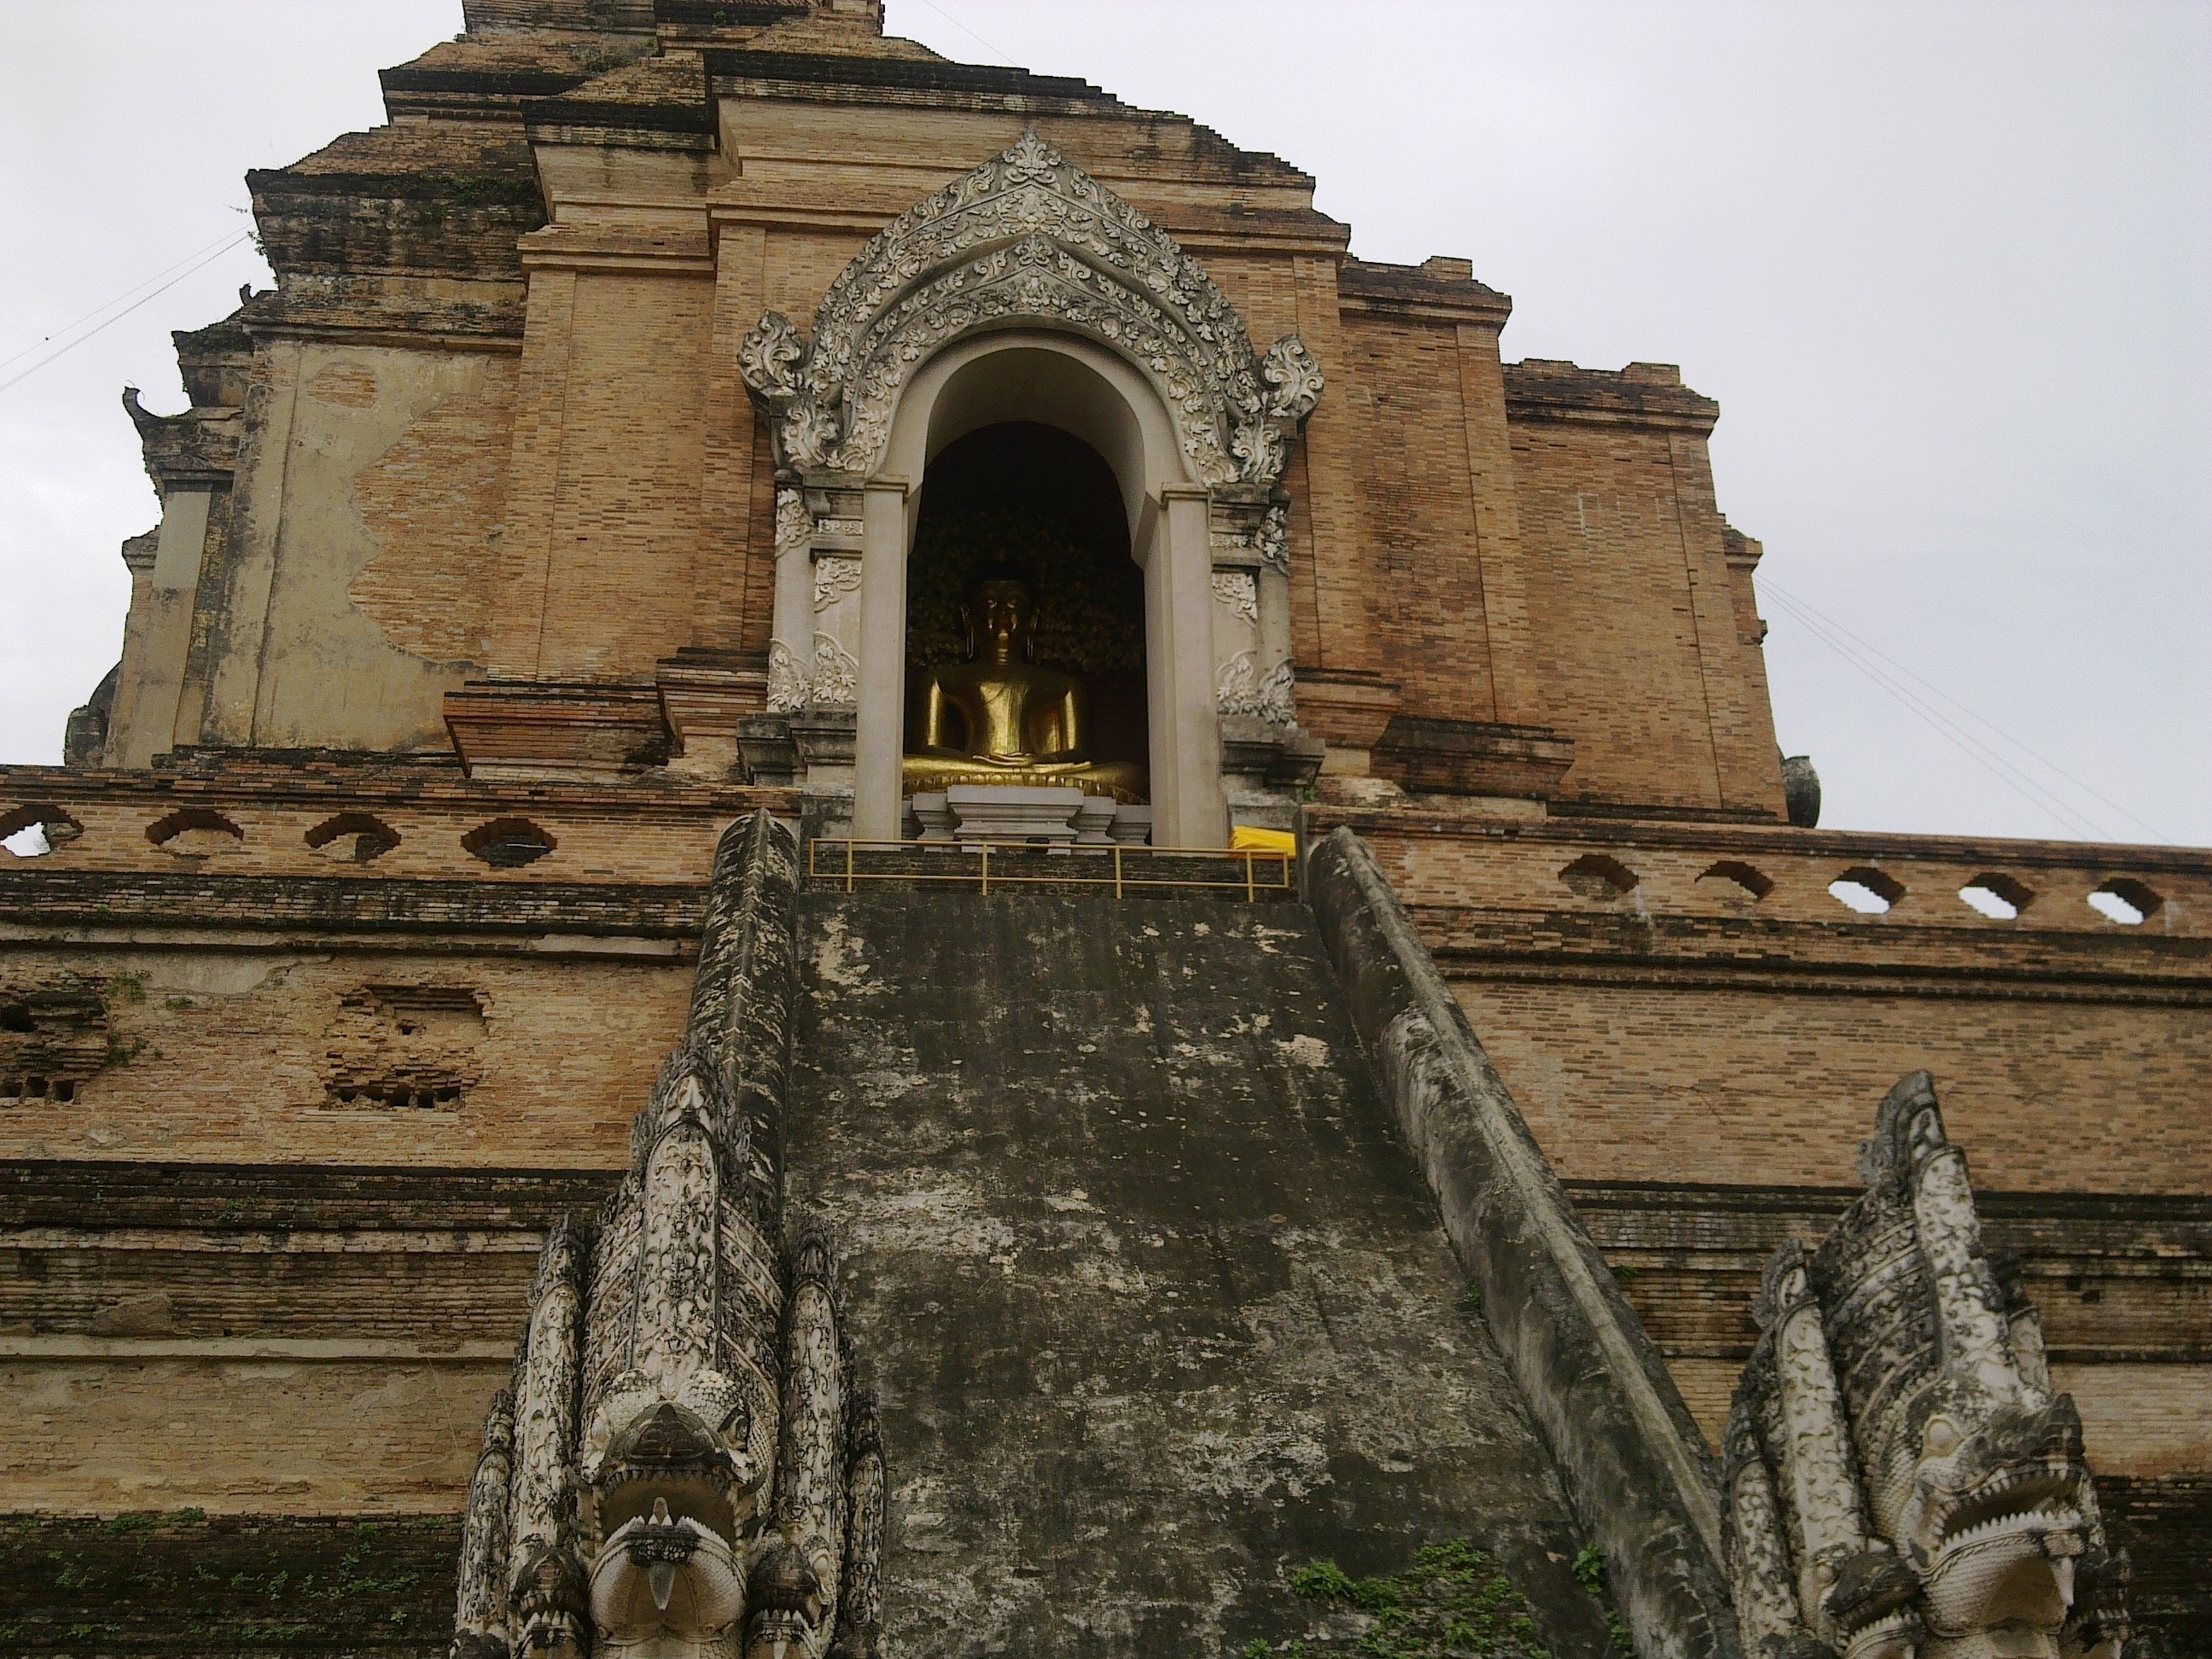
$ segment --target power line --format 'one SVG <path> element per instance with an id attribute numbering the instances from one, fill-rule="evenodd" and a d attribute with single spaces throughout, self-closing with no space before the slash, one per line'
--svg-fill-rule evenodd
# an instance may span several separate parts
<path id="1" fill-rule="evenodd" d="M 2027 802 L 2054 818 L 2066 835 L 2096 839 L 2112 839 L 2106 826 L 2067 802 L 2033 776 L 1965 730 L 1907 685 L 1887 673 L 1844 641 L 1854 635 L 1769 583 L 1766 589 L 1790 616 L 1956 748 Z"/>
<path id="2" fill-rule="evenodd" d="M 1774 597 L 1786 612 L 1949 742 L 2023 798 L 2052 817 L 2067 835 L 2110 840 L 2106 828 L 1948 717 L 1942 710 L 1847 644 L 1840 630 L 1832 630 L 1825 619 L 1778 593 Z"/>
<path id="3" fill-rule="evenodd" d="M 1817 618 L 1893 668 L 2095 800 L 2118 812 L 2144 830 L 2170 843 L 2173 838 L 2125 806 L 2106 795 L 1903 663 L 1898 661 L 1838 621 L 1821 612 L 1808 601 L 1771 581 L 1761 581 L 1761 590 L 1774 593 Z"/>
<path id="4" fill-rule="evenodd" d="M 1006 48 L 983 36 L 932 0 L 919 0 L 921 3 L 1003 59 L 1010 62 L 1013 55 Z"/>
<path id="5" fill-rule="evenodd" d="M 248 239 L 249 233 L 241 231 L 194 263 L 88 330 L 0 384 L 1 394 L 83 343 L 187 277 L 209 266 Z"/>
<path id="6" fill-rule="evenodd" d="M 138 294 L 140 290 L 205 254 L 235 240 L 240 233 L 229 230 L 222 237 L 196 250 L 66 324 L 52 330 L 35 342 L 0 360 L 0 368 L 3 368 L 80 326 L 102 313 Z"/>
<path id="7" fill-rule="evenodd" d="M 1899 702 L 1942 738 L 2015 793 L 2057 822 L 2062 833 L 2069 836 L 2106 839 L 2101 827 L 2075 811 L 1949 721 L 1939 710 L 1887 675 L 1808 616 L 1777 595 L 1777 601 L 1787 615 Z"/>

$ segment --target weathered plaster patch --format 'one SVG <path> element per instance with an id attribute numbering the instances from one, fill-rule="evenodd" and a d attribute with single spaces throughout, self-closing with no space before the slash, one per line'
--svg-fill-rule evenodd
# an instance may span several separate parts
<path id="1" fill-rule="evenodd" d="M 812 966 L 817 981 L 845 991 L 881 991 L 883 986 L 868 973 L 858 941 L 852 937 L 843 918 L 834 915 L 824 919 Z"/>

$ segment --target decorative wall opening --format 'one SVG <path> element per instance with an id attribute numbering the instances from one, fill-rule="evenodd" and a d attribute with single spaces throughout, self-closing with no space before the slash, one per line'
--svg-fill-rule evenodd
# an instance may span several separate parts
<path id="1" fill-rule="evenodd" d="M 520 867 L 549 855 L 558 845 L 552 835 L 527 820 L 517 817 L 504 817 L 490 821 L 465 834 L 461 840 L 465 850 L 486 865 L 500 869 Z"/>
<path id="2" fill-rule="evenodd" d="M 1964 903 L 1990 920 L 2012 920 L 2017 918 L 2033 899 L 2035 894 L 2024 883 L 2000 872 L 1984 872 L 1960 889 L 1958 896 Z"/>
<path id="3" fill-rule="evenodd" d="M 148 827 L 146 833 L 149 841 L 161 850 L 179 858 L 198 858 L 234 852 L 243 844 L 243 832 L 238 825 L 219 811 L 206 807 L 187 807 L 171 813 Z"/>
<path id="4" fill-rule="evenodd" d="M 1081 755 L 1109 777 L 1130 768 L 1140 781 L 1148 763 L 1143 576 L 1133 558 L 1121 486 L 1110 465 L 1090 445 L 1057 428 L 1030 421 L 983 426 L 946 446 L 928 465 L 908 562 L 906 753 L 915 757 L 931 750 L 931 738 L 973 754 L 987 736 L 941 690 L 947 670 L 958 670 L 988 650 L 966 612 L 977 577 L 1012 571 L 1027 582 L 1036 605 L 1032 647 L 1024 665 L 1072 677 L 1080 716 L 1075 738 Z M 940 730 L 930 730 L 933 702 Z"/>
<path id="5" fill-rule="evenodd" d="M 2164 903 L 2162 896 L 2143 882 L 2130 878 L 2116 878 L 2106 881 L 2087 896 L 2087 904 L 2107 920 L 2123 927 L 2142 925 L 2158 912 Z"/>
<path id="6" fill-rule="evenodd" d="M 1905 896 L 1905 887 L 1893 878 L 1871 866 L 1860 866 L 1844 872 L 1828 885 L 1828 892 L 1840 903 L 1862 915 L 1884 915 Z"/>
<path id="7" fill-rule="evenodd" d="M 369 863 L 398 846 L 400 836 L 388 824 L 371 815 L 356 811 L 337 814 L 307 832 L 304 843 L 312 850 L 337 863 Z"/>
<path id="8" fill-rule="evenodd" d="M 1764 900 L 1773 889 L 1773 881 L 1753 866 L 1739 860 L 1724 860 L 1715 863 L 1698 878 L 1698 888 L 1709 896 L 1735 905 L 1748 905 Z"/>
<path id="9" fill-rule="evenodd" d="M 66 813 L 51 806 L 27 805 L 0 814 L 0 846 L 19 859 L 41 857 L 82 835 L 82 824 Z"/>
<path id="10" fill-rule="evenodd" d="M 1613 902 L 1625 899 L 1635 891 L 1640 882 L 1636 873 L 1617 860 L 1601 854 L 1589 854 L 1577 859 L 1559 872 L 1559 879 L 1581 897 L 1600 902 Z"/>

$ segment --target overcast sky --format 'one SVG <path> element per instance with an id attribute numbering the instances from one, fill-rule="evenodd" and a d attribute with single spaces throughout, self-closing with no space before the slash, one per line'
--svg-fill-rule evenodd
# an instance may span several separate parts
<path id="1" fill-rule="evenodd" d="M 1712 446 L 1723 509 L 1767 549 L 1759 580 L 1781 743 L 1815 757 L 1832 827 L 2212 843 L 2212 7 L 2189 3 L 1302 3 L 1284 0 L 890 0 L 890 26 L 952 57 L 1085 76 L 1132 102 L 1182 112 L 1317 176 L 1319 206 L 1351 224 L 1359 256 L 1401 262 L 1456 254 L 1516 301 L 1507 356 L 1674 362 L 1724 411 Z M 458 0 L 81 0 L 0 7 L 0 761 L 56 761 L 64 719 L 117 657 L 127 588 L 116 544 L 157 516 L 118 392 L 127 380 L 161 412 L 183 406 L 167 331 L 211 322 L 270 276 L 246 243 L 245 169 L 280 164 L 381 118 L 375 74 L 460 27 Z M 41 368 L 94 308 L 170 279 L 187 275 Z M 1866 667 L 1944 717 L 1933 727 Z"/>

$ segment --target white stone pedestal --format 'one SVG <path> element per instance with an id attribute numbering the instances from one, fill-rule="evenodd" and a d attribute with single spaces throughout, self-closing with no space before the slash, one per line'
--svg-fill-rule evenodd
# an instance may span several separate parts
<path id="1" fill-rule="evenodd" d="M 1150 805 L 1129 805 L 1070 788 L 1006 786 L 957 786 L 944 792 L 916 793 L 907 799 L 903 829 L 908 838 L 925 843 L 939 844 L 983 841 L 1003 841 L 1039 844 L 1143 845 L 1150 842 L 1153 811 Z"/>
<path id="2" fill-rule="evenodd" d="M 1153 809 L 1149 805 L 1124 805 L 1117 806 L 1108 833 L 1112 842 L 1128 845 L 1145 845 L 1151 842 L 1153 826 Z"/>
<path id="3" fill-rule="evenodd" d="M 1077 843 L 1086 845 L 1107 845 L 1112 841 L 1111 830 L 1119 811 L 1128 810 L 1121 807 L 1110 799 L 1086 794 L 1074 817 Z"/>
<path id="4" fill-rule="evenodd" d="M 961 841 L 994 841 L 1053 844 L 1073 842 L 1078 837 L 1077 817 L 1089 799 L 1082 791 L 1068 787 L 952 786 L 944 794 L 955 823 L 954 837 Z"/>
<path id="5" fill-rule="evenodd" d="M 916 793 L 909 799 L 908 807 L 918 828 L 914 838 L 925 842 L 950 843 L 955 839 L 955 819 L 945 792 Z"/>

